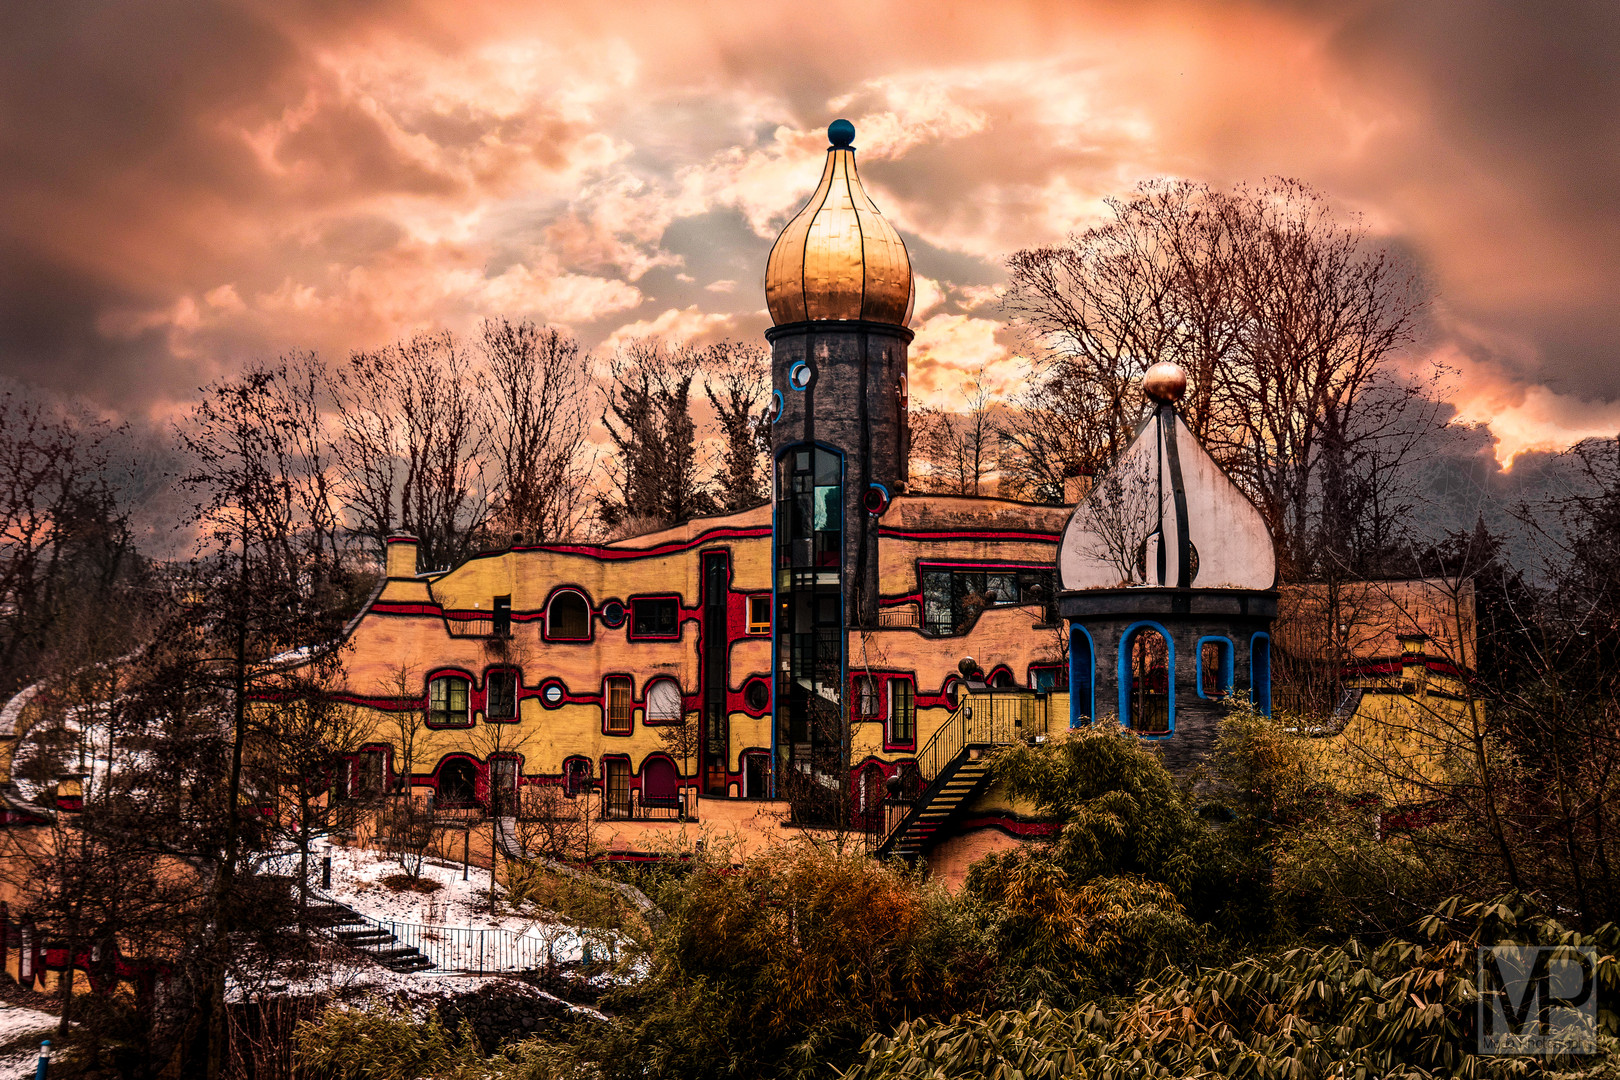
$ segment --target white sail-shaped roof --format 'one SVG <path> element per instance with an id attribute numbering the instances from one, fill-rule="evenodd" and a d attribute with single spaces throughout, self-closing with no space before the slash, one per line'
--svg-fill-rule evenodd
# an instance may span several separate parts
<path id="1" fill-rule="evenodd" d="M 1273 540 L 1262 515 L 1216 464 L 1169 405 L 1159 405 L 1118 460 L 1078 504 L 1066 527 L 1059 555 L 1060 587 L 1065 591 L 1128 587 L 1267 590 L 1275 585 L 1276 567 Z"/>

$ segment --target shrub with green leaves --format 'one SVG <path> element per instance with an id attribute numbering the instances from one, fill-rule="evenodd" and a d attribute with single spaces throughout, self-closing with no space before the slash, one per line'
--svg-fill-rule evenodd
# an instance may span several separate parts
<path id="1" fill-rule="evenodd" d="M 1613 1078 L 1620 1075 L 1613 996 L 1620 987 L 1620 933 L 1611 925 L 1585 936 L 1533 911 L 1520 898 L 1466 905 L 1454 899 L 1416 926 L 1412 935 L 1368 948 L 1353 940 L 1342 946 L 1291 949 L 1144 985 L 1135 998 L 1111 1009 L 1093 1005 L 1069 1012 L 1038 1003 L 1030 1009 L 903 1024 L 890 1036 L 869 1039 L 864 1061 L 841 1074 L 845 1080 L 928 1080 L 1084 1077 L 1090 1080 L 1168 1080 L 1202 1076 L 1250 1080 L 1427 1080 L 1439 1076 L 1471 1080 L 1508 1080 L 1542 1074 Z M 1472 1029 L 1477 1011 L 1477 948 L 1497 942 L 1596 947 L 1604 1056 L 1564 1061 L 1477 1055 Z"/>
<path id="2" fill-rule="evenodd" d="M 438 1080 L 482 1080 L 488 1073 L 478 1042 L 466 1022 L 456 1038 L 433 1015 L 421 1021 L 402 1005 L 378 997 L 357 1008 L 327 1007 L 316 1021 L 301 1022 L 294 1033 L 296 1061 L 312 1075 L 333 1080 L 420 1080 L 429 1076 Z"/>

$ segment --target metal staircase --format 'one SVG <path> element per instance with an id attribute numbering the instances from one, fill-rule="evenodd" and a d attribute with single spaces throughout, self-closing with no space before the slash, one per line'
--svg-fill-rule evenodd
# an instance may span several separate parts
<path id="1" fill-rule="evenodd" d="M 990 776 L 989 757 L 993 749 L 1046 735 L 1050 696 L 1022 690 L 986 691 L 971 693 L 919 752 L 916 763 L 925 789 L 907 808 L 902 801 L 892 804 L 889 815 L 890 826 L 875 850 L 880 858 L 898 856 L 911 860 L 921 856 L 944 826 L 987 785 Z"/>

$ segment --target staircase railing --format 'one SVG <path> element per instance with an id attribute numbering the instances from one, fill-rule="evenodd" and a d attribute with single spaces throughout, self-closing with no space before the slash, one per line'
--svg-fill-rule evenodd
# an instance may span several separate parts
<path id="1" fill-rule="evenodd" d="M 1047 732 L 1049 697 L 1023 690 L 1002 691 L 987 690 L 969 694 L 917 754 L 916 761 L 924 792 L 911 804 L 917 807 L 927 802 L 943 773 L 965 749 L 1003 746 Z M 883 836 L 884 843 L 902 826 L 909 815 L 909 811 L 893 817 Z"/>

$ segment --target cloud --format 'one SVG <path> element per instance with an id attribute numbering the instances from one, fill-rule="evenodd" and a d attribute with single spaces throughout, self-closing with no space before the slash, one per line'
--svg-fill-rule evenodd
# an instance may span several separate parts
<path id="1" fill-rule="evenodd" d="M 98 395 L 103 407 L 139 411 L 182 401 L 199 382 L 255 357 L 297 347 L 341 354 L 429 326 L 463 328 L 492 313 L 562 321 L 595 342 L 639 326 L 673 334 L 754 333 L 762 264 L 777 229 L 809 196 L 824 160 L 826 123 L 840 113 L 855 121 L 864 183 L 907 240 L 919 276 L 915 381 L 921 393 L 987 358 L 1007 383 L 1018 360 L 993 312 L 1004 255 L 1083 227 L 1141 179 L 1172 174 L 1223 185 L 1279 173 L 1306 179 L 1367 220 L 1381 242 L 1418 262 L 1444 302 L 1428 346 L 1469 364 L 1467 411 L 1490 422 L 1506 459 L 1516 446 L 1557 445 L 1608 424 L 1620 387 L 1620 77 L 1611 55 L 1620 9 L 1603 2 L 1456 6 L 1303 0 L 1208 4 L 1182 0 L 1009 1 L 992 12 L 831 0 L 809 16 L 801 4 L 763 3 L 719 14 L 693 4 L 458 2 L 319 4 L 306 0 L 66 0 L 7 11 L 0 55 L 0 372 Z"/>
<path id="2" fill-rule="evenodd" d="M 604 338 L 600 346 L 602 353 L 609 353 L 631 340 L 639 338 L 658 337 L 666 340 L 698 344 L 716 341 L 727 336 L 733 321 L 730 316 L 702 311 L 694 305 L 684 309 L 669 308 L 650 319 L 639 320 L 618 327 Z"/>

